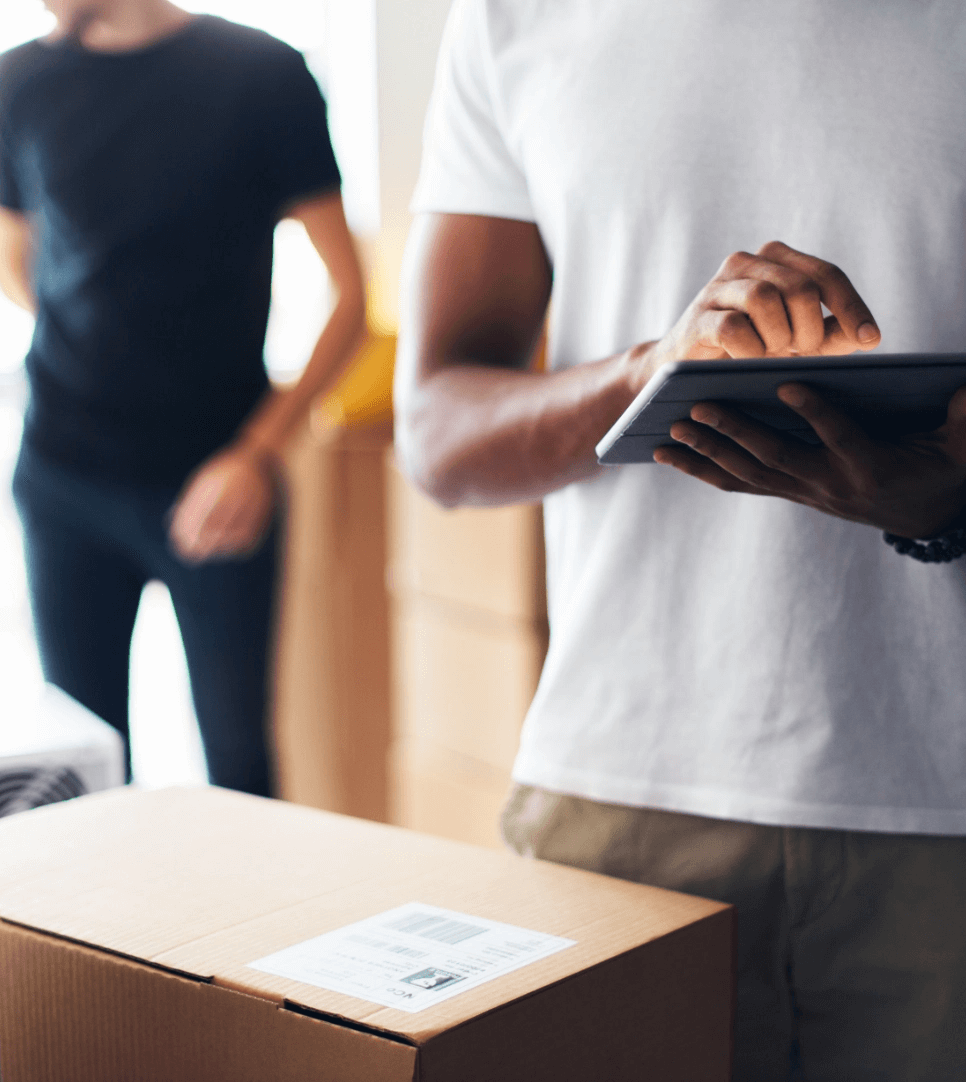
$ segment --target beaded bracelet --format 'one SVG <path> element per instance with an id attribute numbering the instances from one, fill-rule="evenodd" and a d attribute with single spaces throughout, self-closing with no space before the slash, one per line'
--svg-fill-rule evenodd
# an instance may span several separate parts
<path id="1" fill-rule="evenodd" d="M 933 539 L 926 541 L 919 541 L 884 532 L 883 537 L 884 541 L 902 555 L 907 555 L 918 561 L 926 563 L 946 563 L 966 555 L 966 528 L 954 528 Z"/>

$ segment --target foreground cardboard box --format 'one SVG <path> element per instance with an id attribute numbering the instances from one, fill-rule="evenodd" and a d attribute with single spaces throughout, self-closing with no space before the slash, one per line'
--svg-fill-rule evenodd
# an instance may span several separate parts
<path id="1" fill-rule="evenodd" d="M 262 1082 L 575 1082 L 655 1079 L 661 1082 L 725 1082 L 729 1075 L 732 998 L 732 911 L 723 905 L 317 811 L 222 791 L 198 789 L 142 793 L 117 789 L 0 821 L 0 1068 L 4 1082 L 151 1080 Z M 399 970 L 398 988 L 438 1002 L 414 1013 L 252 968 L 250 962 L 412 902 L 454 911 L 457 929 L 496 920 L 532 934 L 511 933 L 512 949 L 529 950 L 542 933 L 574 943 L 504 975 L 458 994 L 459 966 L 426 968 L 422 949 L 393 955 Z M 413 943 L 433 951 L 465 949 L 460 937 L 414 931 Z"/>

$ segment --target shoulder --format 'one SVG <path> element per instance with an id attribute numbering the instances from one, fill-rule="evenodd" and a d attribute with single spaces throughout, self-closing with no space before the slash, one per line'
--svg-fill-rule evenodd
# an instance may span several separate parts
<path id="1" fill-rule="evenodd" d="M 30 79 L 32 75 L 45 69 L 55 60 L 54 51 L 44 46 L 37 39 L 15 47 L 0 54 L 0 87 L 12 90 L 21 86 Z"/>
<path id="2" fill-rule="evenodd" d="M 545 29 L 560 20 L 561 16 L 584 1 L 557 0 L 553 5 L 548 5 L 540 0 L 455 0 L 449 16 L 450 23 L 478 36 L 476 44 L 482 47 L 492 47 L 509 43 L 531 32 L 537 28 Z"/>
<path id="3" fill-rule="evenodd" d="M 24 91 L 29 89 L 33 82 L 57 64 L 57 53 L 35 40 L 18 46 L 0 54 L 0 108 L 7 112 Z"/>
<path id="4" fill-rule="evenodd" d="M 288 68 L 305 63 L 302 55 L 298 50 L 264 31 L 232 22 L 219 16 L 205 15 L 199 17 L 195 39 L 214 51 L 228 63 L 241 63 L 247 68 L 271 70 Z"/>
<path id="5" fill-rule="evenodd" d="M 538 0 L 454 0 L 448 16 L 441 47 L 441 67 L 486 69 L 509 52 L 519 64 L 522 54 L 532 50 L 550 33 L 554 32 L 561 19 L 560 9 L 568 10 L 574 5 L 568 0 L 556 0 L 549 5 Z"/>

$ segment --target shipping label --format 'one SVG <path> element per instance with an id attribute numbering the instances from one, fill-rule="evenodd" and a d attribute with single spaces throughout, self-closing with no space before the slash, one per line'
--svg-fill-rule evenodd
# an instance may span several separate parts
<path id="1" fill-rule="evenodd" d="M 573 945 L 575 941 L 420 903 L 412 902 L 292 946 L 249 964 L 251 968 L 414 1014 Z"/>

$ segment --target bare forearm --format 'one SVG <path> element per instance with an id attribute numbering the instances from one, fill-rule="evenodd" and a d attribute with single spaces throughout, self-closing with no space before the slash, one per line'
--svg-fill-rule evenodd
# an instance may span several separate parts
<path id="1" fill-rule="evenodd" d="M 18 306 L 31 314 L 36 314 L 36 302 L 30 287 L 28 278 L 24 275 L 10 273 L 8 267 L 2 267 L 0 271 L 0 288 L 6 297 Z"/>
<path id="2" fill-rule="evenodd" d="M 546 373 L 468 364 L 444 365 L 413 389 L 397 406 L 396 443 L 405 469 L 427 493 L 443 505 L 494 505 L 534 501 L 572 482 L 590 477 L 597 469 L 594 447 L 643 385 L 648 369 L 645 346 L 627 353 L 560 372 Z"/>
<path id="3" fill-rule="evenodd" d="M 36 313 L 36 301 L 31 283 L 32 246 L 29 223 L 23 215 L 0 208 L 0 289 L 12 302 L 32 314 Z"/>
<path id="4" fill-rule="evenodd" d="M 340 298 L 318 340 L 308 363 L 297 383 L 292 386 L 269 395 L 248 421 L 239 435 L 241 440 L 272 458 L 280 457 L 292 432 L 308 410 L 313 400 L 333 387 L 343 373 L 363 338 L 365 328 L 364 301 L 361 296 Z"/>

